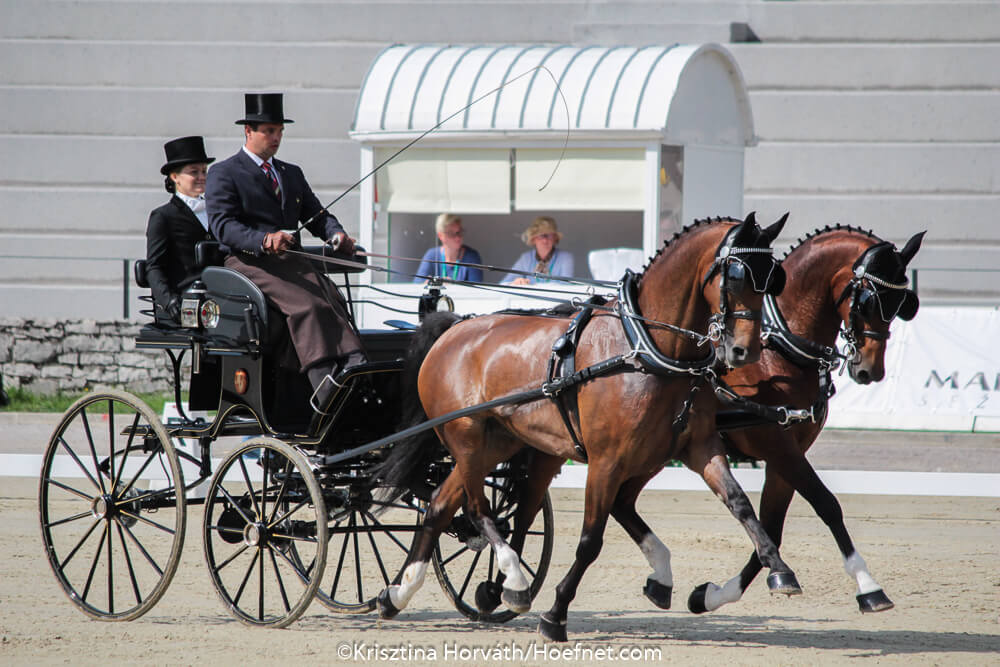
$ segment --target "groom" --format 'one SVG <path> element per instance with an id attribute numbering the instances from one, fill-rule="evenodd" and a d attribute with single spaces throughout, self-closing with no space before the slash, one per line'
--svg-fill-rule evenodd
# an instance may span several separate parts
<path id="1" fill-rule="evenodd" d="M 333 379 L 342 369 L 365 362 L 361 343 L 350 321 L 343 297 L 331 281 L 313 269 L 308 260 L 284 252 L 300 247 L 298 224 L 316 217 L 306 227 L 312 234 L 327 241 L 338 238 L 341 251 L 352 254 L 354 244 L 335 217 L 324 210 L 298 166 L 273 158 L 280 145 L 285 125 L 294 121 L 284 118 L 282 93 L 256 93 L 245 95 L 245 117 L 235 123 L 244 126 L 245 144 L 239 152 L 215 165 L 207 174 L 206 199 L 210 229 L 226 254 L 225 266 L 248 277 L 286 317 L 292 342 L 301 365 L 316 392 L 317 406 L 323 411 L 334 388 Z"/>

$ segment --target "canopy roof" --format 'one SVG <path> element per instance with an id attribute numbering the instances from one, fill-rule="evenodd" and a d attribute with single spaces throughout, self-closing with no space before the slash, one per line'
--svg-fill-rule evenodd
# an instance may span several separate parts
<path id="1" fill-rule="evenodd" d="M 511 46 L 414 44 L 389 46 L 375 58 L 362 84 L 350 136 L 362 142 L 384 142 L 415 136 L 448 119 L 423 142 L 510 137 L 547 139 L 564 138 L 568 127 L 572 138 L 662 138 L 664 143 L 739 146 L 753 145 L 755 141 L 750 104 L 741 71 L 729 51 L 715 44 L 629 47 L 546 45 Z"/>

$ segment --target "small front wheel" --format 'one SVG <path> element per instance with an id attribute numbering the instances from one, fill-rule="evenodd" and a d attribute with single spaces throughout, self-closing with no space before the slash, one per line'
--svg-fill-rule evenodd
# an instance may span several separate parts
<path id="1" fill-rule="evenodd" d="M 256 626 L 285 627 L 299 618 L 305 611 L 315 595 L 325 568 L 328 536 L 325 505 L 320 487 L 304 457 L 291 446 L 271 437 L 259 437 L 244 442 L 224 459 L 214 475 L 206 498 L 203 529 L 204 551 L 212 582 L 226 607 L 243 623 Z"/>

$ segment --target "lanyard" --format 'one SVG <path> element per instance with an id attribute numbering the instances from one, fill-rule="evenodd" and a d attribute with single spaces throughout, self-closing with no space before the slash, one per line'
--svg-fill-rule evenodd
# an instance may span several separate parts
<path id="1" fill-rule="evenodd" d="M 445 252 L 443 247 L 439 247 L 441 261 L 439 264 L 441 271 L 441 276 L 447 278 L 448 268 L 446 262 Z M 458 264 L 452 264 L 452 280 L 457 280 L 458 272 L 460 268 Z M 456 261 L 460 263 L 464 255 L 464 245 L 460 250 L 460 254 Z"/>

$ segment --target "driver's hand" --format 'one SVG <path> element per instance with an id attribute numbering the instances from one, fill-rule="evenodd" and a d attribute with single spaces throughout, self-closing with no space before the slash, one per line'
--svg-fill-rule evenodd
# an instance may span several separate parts
<path id="1" fill-rule="evenodd" d="M 343 232 L 339 232 L 330 240 L 337 252 L 350 257 L 354 256 L 355 252 L 355 240 Z"/>
<path id="2" fill-rule="evenodd" d="M 278 231 L 266 234 L 262 245 L 263 249 L 266 254 L 281 254 L 294 245 L 294 237 L 289 233 L 282 231 Z"/>

